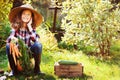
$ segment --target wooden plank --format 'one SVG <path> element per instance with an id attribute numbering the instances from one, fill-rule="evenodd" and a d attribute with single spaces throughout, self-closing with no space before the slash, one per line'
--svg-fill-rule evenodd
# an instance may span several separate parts
<path id="1" fill-rule="evenodd" d="M 83 74 L 83 66 L 80 62 L 78 65 L 61 65 L 57 63 L 55 63 L 54 70 L 56 72 L 54 72 L 57 76 L 61 77 L 59 76 L 70 77 L 76 77 L 84 75 Z"/>
<path id="2" fill-rule="evenodd" d="M 76 72 L 81 73 L 82 71 L 83 70 L 79 70 L 73 71 L 75 70 L 57 70 L 54 72 Z"/>
<path id="3" fill-rule="evenodd" d="M 60 76 L 69 77 L 79 77 L 83 75 L 79 73 L 56 73 L 57 76 L 62 77 Z"/>
<path id="4" fill-rule="evenodd" d="M 63 74 L 61 73 L 69 73 L 67 74 L 71 73 L 75 73 L 82 74 L 82 71 L 57 71 L 54 73 L 58 74 L 57 73 Z"/>
<path id="5" fill-rule="evenodd" d="M 76 65 L 61 65 L 57 63 L 56 63 L 54 67 L 58 68 L 57 67 L 64 68 L 68 69 L 66 68 L 72 68 L 70 69 L 74 68 L 78 68 L 84 66 L 80 63 Z"/>
<path id="6" fill-rule="evenodd" d="M 83 70 L 83 66 L 79 67 L 69 68 L 71 67 L 67 68 L 62 68 L 59 66 L 60 67 L 56 67 L 55 66 L 54 71 L 82 71 Z"/>

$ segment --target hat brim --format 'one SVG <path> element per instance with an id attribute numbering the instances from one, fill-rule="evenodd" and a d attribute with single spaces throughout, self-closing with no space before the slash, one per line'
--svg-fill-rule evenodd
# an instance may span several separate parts
<path id="1" fill-rule="evenodd" d="M 42 15 L 33 9 L 28 8 L 24 7 L 17 7 L 13 9 L 12 9 L 9 14 L 9 19 L 10 23 L 13 23 L 14 21 L 14 19 L 21 11 L 26 9 L 31 11 L 34 15 L 34 21 L 36 25 L 37 28 L 43 21 L 43 19 Z"/>

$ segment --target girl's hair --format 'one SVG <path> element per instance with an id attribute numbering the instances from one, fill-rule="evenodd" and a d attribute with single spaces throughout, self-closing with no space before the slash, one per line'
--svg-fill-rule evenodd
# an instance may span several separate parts
<path id="1" fill-rule="evenodd" d="M 21 17 L 22 13 L 25 9 L 21 11 L 15 16 L 15 17 L 12 24 L 11 23 L 12 28 L 16 29 L 14 30 L 19 30 L 22 26 L 23 28 L 23 23 L 21 19 Z M 34 18 L 34 15 L 31 11 L 32 15 L 32 28 L 34 28 L 35 30 L 36 26 Z"/>
<path id="2" fill-rule="evenodd" d="M 21 20 L 20 20 L 18 15 L 16 15 L 16 16 L 11 24 L 12 28 L 16 30 L 18 30 L 20 28 L 21 24 Z"/>

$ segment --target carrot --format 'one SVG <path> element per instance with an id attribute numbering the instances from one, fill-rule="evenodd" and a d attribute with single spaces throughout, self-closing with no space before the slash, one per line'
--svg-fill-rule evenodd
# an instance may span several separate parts
<path id="1" fill-rule="evenodd" d="M 19 60 L 17 60 L 17 68 L 20 72 L 21 71 L 23 70 L 21 65 L 20 64 Z"/>
<path id="2" fill-rule="evenodd" d="M 22 55 L 19 51 L 19 55 L 22 56 Z"/>
<path id="3" fill-rule="evenodd" d="M 15 64 L 16 66 L 16 58 L 14 50 L 13 51 L 12 53 Z"/>
<path id="4" fill-rule="evenodd" d="M 18 56 L 22 56 L 22 55 L 19 51 L 17 47 L 16 48 L 16 49 Z"/>
<path id="5" fill-rule="evenodd" d="M 14 44 L 14 49 L 13 47 L 15 54 L 16 55 L 14 56 L 19 57 L 19 51 L 18 51 L 16 46 Z"/>
<path id="6" fill-rule="evenodd" d="M 13 43 L 10 42 L 10 53 L 13 57 L 15 64 L 16 66 L 18 63 L 16 57 L 22 56 L 22 55 L 19 51 L 18 47 Z M 20 64 L 19 66 L 18 66 L 21 71 L 21 69 Z"/>
<path id="7" fill-rule="evenodd" d="M 10 55 L 12 53 L 12 49 L 13 47 L 12 43 L 8 44 L 10 45 Z"/>
<path id="8" fill-rule="evenodd" d="M 15 53 L 14 48 L 15 45 L 12 43 L 10 43 L 10 54 L 12 54 L 15 64 L 16 64 L 16 57 Z"/>

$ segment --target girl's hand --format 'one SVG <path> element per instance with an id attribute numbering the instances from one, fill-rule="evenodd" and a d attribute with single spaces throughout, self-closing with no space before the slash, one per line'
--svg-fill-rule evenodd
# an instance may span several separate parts
<path id="1" fill-rule="evenodd" d="M 32 24 L 31 26 L 32 22 L 32 17 L 31 19 L 28 23 L 27 25 L 30 32 L 32 31 Z"/>
<path id="2" fill-rule="evenodd" d="M 15 44 L 16 43 L 18 42 L 18 38 L 17 38 L 13 36 L 11 38 L 11 42 Z"/>

